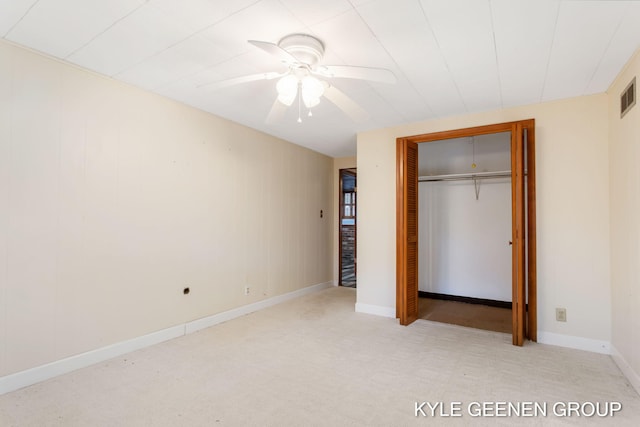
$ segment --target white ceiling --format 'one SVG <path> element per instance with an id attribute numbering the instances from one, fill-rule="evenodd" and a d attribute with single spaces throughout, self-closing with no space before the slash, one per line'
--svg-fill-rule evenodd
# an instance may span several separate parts
<path id="1" fill-rule="evenodd" d="M 606 91 L 613 79 L 640 44 L 640 1 L 499 0 L 39 0 L 0 0 L 0 34 L 6 39 L 97 72 L 171 98 L 334 157 L 354 155 L 356 132 L 421 120 L 534 103 Z M 313 109 L 315 115 L 299 124 L 296 104 L 275 124 L 264 123 L 275 98 L 275 81 L 259 81 L 212 91 L 201 84 L 266 71 L 285 71 L 278 60 L 246 42 L 251 38 L 275 43 L 289 33 L 308 33 L 324 41 L 326 51 L 323 63 L 389 68 L 399 77 L 396 85 L 334 78 L 332 84 L 367 110 L 370 116 L 366 122 L 355 123 L 326 99 Z"/>

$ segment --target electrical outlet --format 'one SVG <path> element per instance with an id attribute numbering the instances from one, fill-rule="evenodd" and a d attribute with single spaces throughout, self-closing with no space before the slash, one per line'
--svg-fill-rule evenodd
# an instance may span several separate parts
<path id="1" fill-rule="evenodd" d="M 245 286 L 245 290 L 244 291 L 245 295 L 249 295 L 250 293 L 250 288 L 249 286 Z"/>
<path id="2" fill-rule="evenodd" d="M 562 322 L 566 322 L 567 321 L 566 316 L 566 309 L 564 308 L 556 308 L 556 321 Z"/>

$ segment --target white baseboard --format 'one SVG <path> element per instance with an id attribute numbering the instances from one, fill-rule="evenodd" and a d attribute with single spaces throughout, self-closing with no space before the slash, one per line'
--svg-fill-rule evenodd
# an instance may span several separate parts
<path id="1" fill-rule="evenodd" d="M 628 363 L 624 357 L 619 353 L 615 346 L 611 345 L 611 355 L 613 359 L 616 364 L 620 369 L 629 382 L 633 387 L 640 396 L 640 374 L 633 369 Z"/>
<path id="2" fill-rule="evenodd" d="M 326 282 L 281 295 L 201 319 L 178 325 L 159 331 L 93 350 L 12 374 L 0 378 L 0 395 L 82 368 L 128 353 L 188 334 L 219 323 L 229 320 L 308 294 L 319 291 L 332 286 L 332 282 Z"/>
<path id="3" fill-rule="evenodd" d="M 395 307 L 389 307 L 373 305 L 361 303 L 355 303 L 355 311 L 359 313 L 363 313 L 376 315 L 385 317 L 394 318 L 396 317 L 396 312 Z"/>
<path id="4" fill-rule="evenodd" d="M 301 289 L 244 306 L 214 315 L 186 323 L 186 335 L 208 327 L 257 311 L 298 297 L 319 291 L 333 286 L 332 281 L 330 281 Z"/>
<path id="5" fill-rule="evenodd" d="M 183 324 L 173 327 L 97 349 L 76 355 L 6 376 L 0 378 L 0 395 L 85 367 L 134 351 L 184 335 L 185 328 Z"/>
<path id="6" fill-rule="evenodd" d="M 607 341 L 596 340 L 568 335 L 554 333 L 550 332 L 538 331 L 537 338 L 539 343 L 547 344 L 576 349 L 593 352 L 604 354 L 611 354 L 611 344 Z"/>

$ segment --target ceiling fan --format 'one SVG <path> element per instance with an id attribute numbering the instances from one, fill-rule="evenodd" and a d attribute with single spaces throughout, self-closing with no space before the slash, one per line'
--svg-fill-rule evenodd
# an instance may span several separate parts
<path id="1" fill-rule="evenodd" d="M 292 34 L 284 37 L 277 44 L 264 41 L 248 40 L 250 44 L 278 58 L 287 68 L 284 72 L 269 72 L 243 76 L 201 85 L 211 89 L 217 89 L 260 80 L 271 80 L 278 79 L 276 86 L 278 95 L 267 118 L 267 122 L 275 122 L 294 101 L 298 99 L 298 122 L 302 121 L 300 112 L 302 104 L 309 110 L 308 116 L 312 115 L 310 109 L 318 104 L 323 96 L 347 114 L 353 121 L 360 122 L 365 121 L 368 116 L 367 112 L 341 91 L 327 81 L 317 77 L 330 79 L 334 78 L 357 79 L 392 84 L 396 83 L 396 77 L 390 70 L 379 68 L 338 65 L 320 65 L 324 52 L 324 44 L 316 37 L 305 34 Z"/>

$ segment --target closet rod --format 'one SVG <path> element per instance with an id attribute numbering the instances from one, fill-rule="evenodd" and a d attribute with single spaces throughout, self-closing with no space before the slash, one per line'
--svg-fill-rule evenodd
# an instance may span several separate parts
<path id="1" fill-rule="evenodd" d="M 493 172 L 478 172 L 474 173 L 452 174 L 443 175 L 421 176 L 417 177 L 419 182 L 435 181 L 456 180 L 474 179 L 483 178 L 488 178 L 511 177 L 511 171 L 495 171 Z"/>

